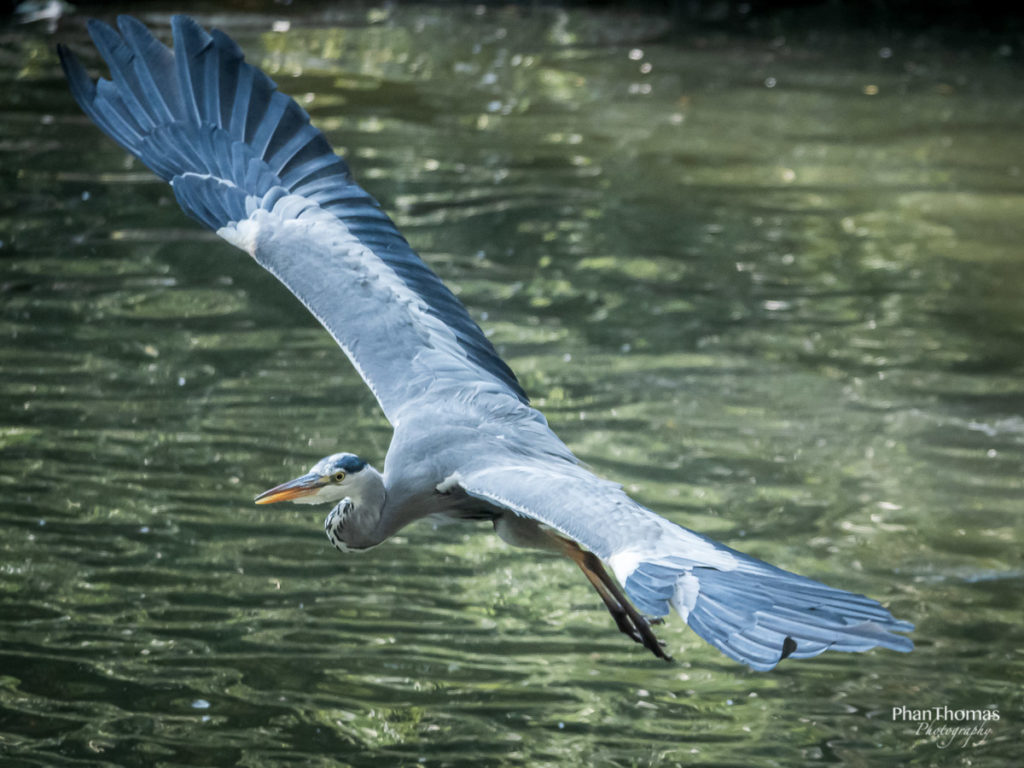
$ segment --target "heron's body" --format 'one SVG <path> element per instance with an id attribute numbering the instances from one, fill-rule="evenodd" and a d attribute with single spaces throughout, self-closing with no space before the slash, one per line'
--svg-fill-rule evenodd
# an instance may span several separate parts
<path id="1" fill-rule="evenodd" d="M 208 33 L 186 17 L 174 17 L 175 47 L 169 51 L 133 18 L 119 18 L 120 33 L 99 22 L 89 23 L 93 38 L 110 67 L 113 80 L 93 82 L 68 50 L 60 53 L 75 99 L 99 126 L 171 184 L 183 210 L 250 255 L 298 297 L 341 346 L 395 428 L 382 473 L 350 453 L 325 457 L 303 476 L 259 495 L 258 502 L 335 503 L 324 524 L 329 540 L 342 551 L 362 551 L 384 542 L 406 524 L 430 515 L 493 520 L 496 532 L 509 543 L 564 553 L 581 567 L 622 631 L 662 658 L 669 658 L 649 626 L 674 608 L 698 634 L 728 655 L 757 669 L 770 669 L 784 657 L 810 657 L 829 649 L 860 652 L 877 646 L 910 651 L 909 623 L 895 619 L 877 602 L 786 572 L 668 521 L 631 499 L 620 486 L 585 470 L 532 406 L 515 376 L 458 300 L 420 259 L 297 104 L 245 60 L 236 44 L 219 30 Z M 601 561 L 611 566 L 619 583 L 606 574 Z"/>

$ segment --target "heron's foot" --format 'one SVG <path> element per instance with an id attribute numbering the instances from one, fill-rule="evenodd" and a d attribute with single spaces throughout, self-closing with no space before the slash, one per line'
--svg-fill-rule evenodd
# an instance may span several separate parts
<path id="1" fill-rule="evenodd" d="M 613 578 L 608 574 L 598 557 L 591 552 L 583 550 L 574 542 L 568 539 L 559 538 L 565 554 L 579 566 L 601 598 L 620 631 L 649 650 L 657 657 L 669 662 L 674 659 L 665 651 L 666 644 L 657 638 L 651 628 L 652 623 L 662 623 L 663 619 L 655 618 L 649 620 L 636 609 Z"/>
<path id="2" fill-rule="evenodd" d="M 636 609 L 613 580 L 607 574 L 596 559 L 584 558 L 590 568 L 584 570 L 597 578 L 592 581 L 619 630 L 652 652 L 655 656 L 669 662 L 674 659 L 664 650 L 666 643 L 657 638 L 652 629 L 652 623 L 662 624 L 664 620 L 659 617 L 648 619 Z"/>
<path id="3" fill-rule="evenodd" d="M 616 623 L 619 630 L 649 650 L 657 657 L 669 662 L 674 659 L 665 651 L 666 643 L 658 638 L 654 633 L 651 627 L 652 623 L 663 623 L 663 619 L 648 620 L 633 608 L 628 602 L 624 604 L 617 601 L 613 604 L 606 602 L 606 606 Z"/>

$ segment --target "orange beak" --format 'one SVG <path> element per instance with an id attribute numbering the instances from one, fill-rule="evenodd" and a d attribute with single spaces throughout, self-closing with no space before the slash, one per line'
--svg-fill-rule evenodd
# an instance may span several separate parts
<path id="1" fill-rule="evenodd" d="M 292 501 L 313 494 L 326 484 L 324 478 L 316 474 L 310 473 L 274 487 L 256 496 L 254 500 L 256 504 L 268 504 L 283 501 Z"/>

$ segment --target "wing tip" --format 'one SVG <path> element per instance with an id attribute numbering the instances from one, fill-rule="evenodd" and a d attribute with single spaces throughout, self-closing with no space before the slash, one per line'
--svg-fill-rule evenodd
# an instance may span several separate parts
<path id="1" fill-rule="evenodd" d="M 68 47 L 62 44 L 57 44 L 58 57 L 72 96 L 84 113 L 98 125 L 104 120 L 97 110 L 96 101 L 98 94 L 98 82 L 92 79 L 76 54 Z"/>
<path id="2" fill-rule="evenodd" d="M 171 17 L 170 21 L 175 49 L 176 51 L 180 49 L 189 50 L 195 42 L 199 43 L 198 49 L 208 45 L 212 38 L 209 32 L 191 16 L 184 14 L 176 14 Z"/>
<path id="3" fill-rule="evenodd" d="M 913 631 L 913 624 L 896 618 L 878 603 L 860 595 L 826 587 L 830 601 L 826 604 L 812 605 L 802 596 L 793 597 L 782 587 L 753 579 L 736 591 L 730 586 L 722 589 L 719 582 L 740 576 L 734 572 L 694 568 L 700 587 L 689 621 L 691 627 L 706 640 L 727 655 L 760 671 L 770 670 L 786 658 L 811 658 L 827 651 L 860 652 L 880 648 L 906 653 L 914 650 L 913 640 L 901 633 Z"/>
<path id="4" fill-rule="evenodd" d="M 139 36 L 139 39 L 146 40 L 154 40 L 156 39 L 148 27 L 135 17 L 128 14 L 118 14 L 116 18 L 117 27 L 121 34 L 125 38 Z"/>
<path id="5" fill-rule="evenodd" d="M 107 23 L 97 18 L 89 18 L 86 23 L 87 30 L 95 43 L 97 40 L 97 36 L 112 35 L 119 37 L 118 33 Z"/>
<path id="6" fill-rule="evenodd" d="M 759 671 L 769 671 L 786 658 L 811 658 L 828 650 L 859 652 L 878 647 L 905 653 L 914 650 L 913 640 L 902 634 L 915 630 L 912 622 L 895 618 L 883 605 L 865 596 L 841 590 L 771 566 L 738 553 L 745 567 L 729 570 L 697 565 L 679 556 L 638 563 L 623 583 L 629 596 L 643 611 L 655 614 L 669 602 L 698 635 L 726 655 Z"/>

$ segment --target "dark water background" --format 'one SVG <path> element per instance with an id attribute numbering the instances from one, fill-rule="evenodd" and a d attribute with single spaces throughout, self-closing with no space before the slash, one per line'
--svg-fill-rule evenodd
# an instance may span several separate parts
<path id="1" fill-rule="evenodd" d="M 483 528 L 414 526 L 367 556 L 342 558 L 323 538 L 321 510 L 253 507 L 250 497 L 338 449 L 381 462 L 391 433 L 368 391 L 323 331 L 271 276 L 180 214 L 169 189 L 92 127 L 70 99 L 53 52 L 60 39 L 96 65 L 78 12 L 51 34 L 44 24 L 0 26 L 0 763 L 11 766 L 529 765 L 536 766 L 1013 765 L 1021 753 L 1024 452 L 1024 68 L 1013 44 L 953 44 L 911 34 L 789 28 L 743 35 L 694 27 L 673 31 L 663 18 L 612 11 L 418 6 L 308 12 L 296 7 L 205 13 L 200 22 L 221 26 L 304 107 L 494 340 L 557 431 L 583 459 L 667 517 L 783 566 L 880 599 L 917 626 L 915 653 L 833 654 L 755 674 L 717 654 L 676 619 L 661 630 L 679 662 L 668 667 L 619 636 L 593 592 L 570 564 L 505 547 Z M 893 707 L 999 710 L 989 736 L 947 744 L 891 717 Z M 167 13 L 142 15 L 167 40 Z"/>

